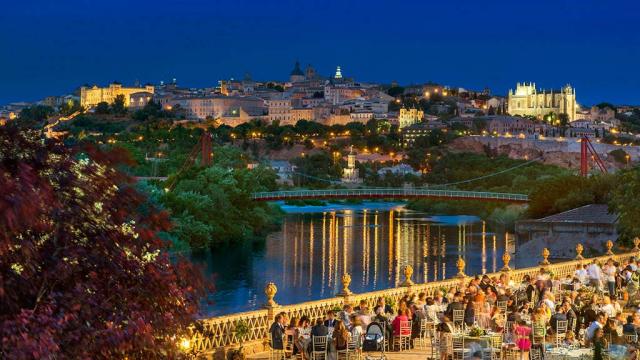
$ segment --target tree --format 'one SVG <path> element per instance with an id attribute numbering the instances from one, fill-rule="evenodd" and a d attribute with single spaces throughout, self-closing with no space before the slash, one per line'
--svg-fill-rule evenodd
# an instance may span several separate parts
<path id="1" fill-rule="evenodd" d="M 617 213 L 619 217 L 617 223 L 619 235 L 619 240 L 625 243 L 630 244 L 633 238 L 640 236 L 640 222 L 637 220 L 640 219 L 640 168 L 633 168 L 635 169 L 621 171 L 616 182 L 617 185 L 612 192 L 612 197 L 609 206 L 610 211 Z"/>
<path id="2" fill-rule="evenodd" d="M 127 113 L 127 109 L 125 106 L 125 99 L 124 95 L 120 94 L 121 95 L 117 95 L 111 107 L 113 113 L 118 115 L 122 115 Z"/>
<path id="3" fill-rule="evenodd" d="M 404 92 L 404 88 L 400 86 L 394 86 L 390 88 L 389 88 L 387 92 L 387 94 L 393 97 L 396 97 L 402 95 Z"/>
<path id="4" fill-rule="evenodd" d="M 180 358 L 178 343 L 192 321 L 201 295 L 198 284 L 191 281 L 199 277 L 191 266 L 179 259 L 173 265 L 157 232 L 168 230 L 170 224 L 166 214 L 146 205 L 145 198 L 132 187 L 131 180 L 113 168 L 121 153 L 104 154 L 90 148 L 74 153 L 60 144 L 49 140 L 42 142 L 36 131 L 19 131 L 11 125 L 0 128 L 0 184 L 3 190 L 0 198 L 0 356 L 4 359 L 60 358 Z"/>
<path id="5" fill-rule="evenodd" d="M 273 170 L 260 166 L 251 170 L 244 167 L 232 168 L 238 165 L 236 156 L 242 156 L 236 149 L 230 147 L 225 154 L 234 158 L 222 159 L 226 155 L 216 149 L 215 166 L 204 168 L 193 168 L 178 179 L 174 190 L 164 195 L 161 200 L 174 216 L 176 225 L 172 232 L 180 239 L 189 243 L 192 249 L 202 250 L 255 239 L 258 235 L 265 235 L 268 230 L 272 230 L 279 219 L 279 213 L 268 204 L 252 201 L 250 195 L 254 192 L 276 190 L 276 176 Z"/>
<path id="6" fill-rule="evenodd" d="M 19 114 L 19 120 L 27 127 L 39 127 L 42 123 L 45 120 L 49 117 L 54 113 L 54 109 L 51 107 L 43 105 L 36 105 L 23 109 Z"/>
<path id="7" fill-rule="evenodd" d="M 94 111 L 97 114 L 108 114 L 112 111 L 111 110 L 108 103 L 106 102 L 101 102 L 97 104 Z"/>

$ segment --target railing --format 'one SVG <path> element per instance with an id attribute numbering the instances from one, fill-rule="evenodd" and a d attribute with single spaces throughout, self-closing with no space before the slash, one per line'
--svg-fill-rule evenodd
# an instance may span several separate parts
<path id="1" fill-rule="evenodd" d="M 193 328 L 194 332 L 190 341 L 191 350 L 196 353 L 213 352 L 217 350 L 223 351 L 238 344 L 238 339 L 235 334 L 235 326 L 241 322 L 246 322 L 250 330 L 250 334 L 243 339 L 245 343 L 253 343 L 261 346 L 268 337 L 269 328 L 276 314 L 281 313 L 287 314 L 290 318 L 294 317 L 299 318 L 305 315 L 312 319 L 324 317 L 327 311 L 340 308 L 346 303 L 356 304 L 364 299 L 372 309 L 379 297 L 390 299 L 397 304 L 403 296 L 410 294 L 416 294 L 424 292 L 427 296 L 434 296 L 436 292 L 442 289 L 458 288 L 471 278 L 464 274 L 465 263 L 463 259 L 459 258 L 456 264 L 458 272 L 455 278 L 421 284 L 412 283 L 413 268 L 407 265 L 403 269 L 405 280 L 399 287 L 383 290 L 359 294 L 354 294 L 348 289 L 352 279 L 349 274 L 343 274 L 342 279 L 342 290 L 336 297 L 320 300 L 282 306 L 273 301 L 278 288 L 272 283 L 267 284 L 265 291 L 267 298 L 265 309 L 200 320 Z M 543 267 L 561 278 L 573 275 L 577 265 L 597 261 L 603 262 L 610 258 L 616 261 L 623 262 L 631 257 L 640 255 L 640 239 L 635 239 L 636 245 L 632 252 L 617 254 L 612 253 L 613 244 L 610 240 L 606 243 L 608 252 L 602 256 L 586 259 L 582 256 L 583 248 L 581 244 L 576 245 L 576 259 L 552 264 L 548 261 L 550 253 L 546 247 L 542 253 L 542 260 L 538 266 L 514 270 L 509 267 L 510 257 L 508 253 L 503 254 L 502 258 L 504 265 L 500 272 L 486 274 L 491 277 L 505 274 L 516 283 L 520 283 L 525 275 L 533 276 Z"/>
<path id="2" fill-rule="evenodd" d="M 528 196 L 524 194 L 520 194 L 488 192 L 449 190 L 424 189 L 408 188 L 374 188 L 368 189 L 339 189 L 317 190 L 299 190 L 264 192 L 252 193 L 252 199 L 258 201 L 265 201 L 295 199 L 346 198 L 434 198 L 460 200 L 480 200 L 524 203 L 529 201 Z"/>

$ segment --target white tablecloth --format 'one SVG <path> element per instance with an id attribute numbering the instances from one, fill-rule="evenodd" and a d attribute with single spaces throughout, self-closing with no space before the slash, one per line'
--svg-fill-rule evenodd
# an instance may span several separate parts
<path id="1" fill-rule="evenodd" d="M 545 360 L 589 360 L 593 359 L 593 349 L 576 349 L 558 348 L 554 348 L 547 351 L 545 355 Z"/>

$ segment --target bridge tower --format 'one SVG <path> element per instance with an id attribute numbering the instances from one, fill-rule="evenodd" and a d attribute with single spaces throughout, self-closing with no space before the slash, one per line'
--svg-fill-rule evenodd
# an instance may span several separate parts
<path id="1" fill-rule="evenodd" d="M 202 135 L 200 140 L 201 146 L 201 166 L 209 167 L 212 163 L 212 143 L 211 134 L 205 130 Z"/>
<path id="2" fill-rule="evenodd" d="M 592 158 L 601 172 L 606 173 L 608 172 L 603 162 L 595 150 L 595 148 L 587 136 L 583 136 L 581 139 L 581 163 L 580 172 L 581 176 L 586 177 L 588 176 L 589 166 L 588 157 L 590 152 Z"/>

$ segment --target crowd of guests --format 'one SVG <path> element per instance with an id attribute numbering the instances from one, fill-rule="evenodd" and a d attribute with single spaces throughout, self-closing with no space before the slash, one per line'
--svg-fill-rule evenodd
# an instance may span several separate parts
<path id="1" fill-rule="evenodd" d="M 640 333 L 640 312 L 623 313 L 621 301 L 622 289 L 633 298 L 628 302 L 632 304 L 638 287 L 639 265 L 635 258 L 621 264 L 609 259 L 603 264 L 594 261 L 584 266 L 579 264 L 573 274 L 562 279 L 542 268 L 533 276 L 525 275 L 520 283 L 514 283 L 506 272 L 498 276 L 476 276 L 462 286 L 436 292 L 432 297 L 423 293 L 406 295 L 395 304 L 389 304 L 381 296 L 371 310 L 364 299 L 357 306 L 345 305 L 341 311 L 328 311 L 325 317 L 311 320 L 307 317 L 289 318 L 284 313 L 278 314 L 270 330 L 274 348 L 283 348 L 283 339 L 287 339 L 292 346 L 292 355 L 299 354 L 307 360 L 312 350 L 311 337 L 316 336 L 331 336 L 338 351 L 352 345 L 356 349 L 360 348 L 368 325 L 374 321 L 384 325 L 385 336 L 392 344 L 394 338 L 403 335 L 415 338 L 424 336 L 425 323 L 432 330 L 427 335 L 435 340 L 443 360 L 452 357 L 451 335 L 477 328 L 503 335 L 503 343 L 517 348 L 524 360 L 531 349 L 538 347 L 543 351 L 544 343 L 572 347 L 590 347 L 600 352 L 605 351 L 612 344 L 626 345 L 635 357 L 632 338 Z M 411 321 L 412 327 L 407 329 L 400 326 L 405 321 Z"/>

